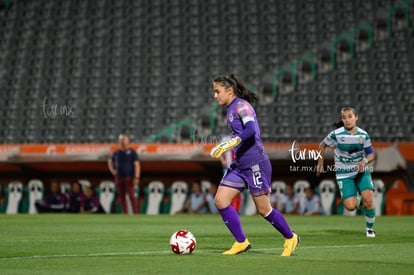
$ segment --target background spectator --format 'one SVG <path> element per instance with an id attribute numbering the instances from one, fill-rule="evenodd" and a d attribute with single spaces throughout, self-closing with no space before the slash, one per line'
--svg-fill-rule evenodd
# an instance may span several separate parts
<path id="1" fill-rule="evenodd" d="M 138 204 L 137 200 L 135 196 L 135 192 L 134 185 L 138 185 L 140 181 L 141 170 L 138 155 L 130 146 L 129 136 L 125 134 L 120 134 L 119 139 L 120 149 L 116 150 L 113 154 L 108 160 L 108 167 L 111 173 L 115 178 L 115 182 L 117 190 L 118 197 L 121 203 L 122 208 L 122 212 L 126 214 L 128 211 L 126 199 L 126 195 L 128 195 L 132 205 L 133 209 L 133 213 L 138 214 Z"/>
<path id="2" fill-rule="evenodd" d="M 82 195 L 82 190 L 81 185 L 77 182 L 73 182 L 72 185 L 71 191 L 69 195 L 69 201 L 68 203 L 69 207 L 68 212 L 73 213 L 79 213 L 80 211 L 80 204 Z"/>
<path id="3" fill-rule="evenodd" d="M 185 213 L 185 212 L 193 214 L 197 213 L 198 214 L 204 214 L 208 212 L 208 210 L 206 198 L 206 194 L 202 191 L 201 184 L 199 181 L 196 181 L 192 182 L 192 190 L 183 207 L 180 213 Z"/>
<path id="4" fill-rule="evenodd" d="M 49 193 L 47 195 L 45 200 L 40 200 L 35 203 L 37 209 L 39 213 L 51 212 L 54 213 L 61 213 L 66 212 L 66 203 L 67 199 L 65 195 L 61 193 L 59 185 L 57 181 L 52 181 L 51 185 L 51 189 Z"/>
<path id="5" fill-rule="evenodd" d="M 309 187 L 305 191 L 305 208 L 302 214 L 307 215 L 320 215 L 321 213 L 321 204 L 319 195 L 315 194 L 314 195 L 313 189 Z"/>
<path id="6" fill-rule="evenodd" d="M 283 198 L 283 202 L 281 204 L 280 210 L 282 213 L 289 214 L 298 214 L 299 210 L 299 206 L 300 206 L 298 197 L 295 194 L 292 186 L 290 185 L 286 185 L 285 194 Z"/>
<path id="7" fill-rule="evenodd" d="M 98 198 L 91 187 L 84 187 L 83 190 L 83 196 L 81 197 L 80 206 L 80 212 L 83 213 L 104 213 L 103 209 L 100 204 Z"/>

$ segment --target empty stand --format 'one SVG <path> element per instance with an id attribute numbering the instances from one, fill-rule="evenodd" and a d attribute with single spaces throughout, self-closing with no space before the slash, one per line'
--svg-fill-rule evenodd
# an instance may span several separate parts
<path id="1" fill-rule="evenodd" d="M 318 75 L 315 79 L 303 81 L 303 73 L 298 73 L 298 83 L 291 94 L 279 95 L 270 107 L 261 107 L 266 102 L 259 102 L 258 112 L 265 141 L 318 141 L 337 118 L 340 107 L 346 104 L 356 105 L 360 109 L 362 126 L 370 132 L 376 141 L 413 141 L 410 113 L 413 105 L 414 57 L 414 30 L 405 23 L 412 18 L 413 1 L 359 0 L 333 2 L 320 0 L 278 1 L 219 1 L 215 0 L 197 1 L 97 1 L 52 1 L 38 0 L 11 7 L 7 14 L 0 16 L 2 31 L 0 42 L 0 89 L 2 97 L 1 115 L 0 143 L 75 143 L 114 142 L 119 132 L 128 132 L 135 142 L 143 142 L 159 131 L 189 116 L 195 121 L 203 119 L 201 109 L 214 103 L 210 81 L 217 75 L 231 72 L 237 74 L 255 91 L 262 87 L 265 75 L 272 74 L 304 54 L 313 53 L 324 62 L 317 62 Z M 355 45 L 349 44 L 349 38 L 338 43 L 334 53 L 336 64 L 335 69 L 321 74 L 329 63 L 330 52 L 320 50 L 337 37 L 366 22 L 373 26 L 375 40 L 372 47 L 368 46 L 371 34 L 369 29 L 364 28 L 355 33 Z M 213 134 L 224 135 L 229 132 L 219 111 L 215 114 L 218 122 Z M 309 72 L 312 64 L 308 61 L 298 69 Z M 407 2 L 410 8 L 409 18 L 401 3 Z M 355 46 L 355 58 L 349 59 L 351 46 Z M 313 125 L 317 120 L 321 125 Z"/>

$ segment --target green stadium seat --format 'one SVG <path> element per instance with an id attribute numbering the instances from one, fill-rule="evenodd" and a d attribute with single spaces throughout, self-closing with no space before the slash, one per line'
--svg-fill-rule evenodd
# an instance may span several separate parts
<path id="1" fill-rule="evenodd" d="M 148 185 L 144 190 L 145 198 L 140 211 L 141 213 L 151 215 L 161 214 L 162 212 L 162 206 L 164 202 L 165 190 L 164 183 L 160 181 L 153 181 L 148 184 Z"/>
<path id="2" fill-rule="evenodd" d="M 189 192 L 187 183 L 183 181 L 176 181 L 172 183 L 171 187 L 168 188 L 167 193 L 168 198 L 167 202 L 163 205 L 163 210 L 162 212 L 166 214 L 175 214 L 180 211 L 183 207 L 186 201 Z"/>
<path id="3" fill-rule="evenodd" d="M 385 184 L 383 180 L 381 179 L 373 179 L 374 189 L 375 187 L 374 194 L 374 202 L 376 210 L 376 216 L 381 216 L 386 214 L 385 212 L 386 192 Z"/>
<path id="4" fill-rule="evenodd" d="M 322 180 L 319 184 L 317 190 L 321 200 L 321 205 L 325 216 L 326 215 L 331 215 L 335 213 L 336 199 L 337 194 L 336 189 L 336 183 L 332 180 Z"/>
<path id="5" fill-rule="evenodd" d="M 99 200 L 102 207 L 107 214 L 115 213 L 116 190 L 114 181 L 106 180 L 101 182 L 100 182 L 99 186 L 96 189 L 97 196 L 99 197 Z"/>
<path id="6" fill-rule="evenodd" d="M 271 193 L 271 201 L 272 203 L 272 198 L 273 196 L 276 202 L 276 208 L 279 209 L 280 209 L 281 205 L 281 201 L 282 202 L 284 197 L 286 194 L 286 183 L 283 181 L 273 181 L 271 185 L 272 186 Z"/>
<path id="7" fill-rule="evenodd" d="M 37 214 L 38 212 L 35 205 L 36 201 L 41 200 L 44 198 L 44 185 L 42 181 L 37 179 L 30 179 L 28 183 L 25 192 L 26 193 L 25 208 L 24 212 L 26 213 L 33 214 Z"/>
<path id="8" fill-rule="evenodd" d="M 2 212 L 8 214 L 15 214 L 22 213 L 23 211 L 23 185 L 21 182 L 17 181 L 10 181 L 4 191 L 5 195 L 5 199 L 2 205 Z"/>

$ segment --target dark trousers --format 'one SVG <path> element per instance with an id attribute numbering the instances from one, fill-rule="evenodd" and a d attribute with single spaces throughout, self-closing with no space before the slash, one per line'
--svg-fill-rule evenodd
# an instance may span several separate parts
<path id="1" fill-rule="evenodd" d="M 120 198 L 123 213 L 128 213 L 127 203 L 126 199 L 126 195 L 128 195 L 131 202 L 132 203 L 133 213 L 136 214 L 138 213 L 138 202 L 136 198 L 135 197 L 135 192 L 134 188 L 133 179 L 132 177 L 125 177 L 123 178 L 116 178 L 115 181 L 116 186 L 118 195 L 119 200 Z"/>

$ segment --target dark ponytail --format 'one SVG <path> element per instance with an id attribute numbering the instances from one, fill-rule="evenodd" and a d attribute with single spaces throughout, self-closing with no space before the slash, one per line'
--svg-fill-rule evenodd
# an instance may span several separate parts
<path id="1" fill-rule="evenodd" d="M 255 93 L 249 91 L 245 84 L 240 80 L 233 74 L 228 75 L 215 77 L 213 81 L 222 83 L 223 86 L 227 88 L 232 87 L 236 96 L 245 100 L 252 104 L 256 102 L 258 99 Z"/>
<path id="2" fill-rule="evenodd" d="M 356 108 L 349 106 L 345 107 L 344 106 L 341 110 L 341 115 L 344 111 L 351 110 L 355 116 L 358 116 L 358 112 L 357 112 Z M 335 128 L 336 129 L 344 126 L 344 124 L 342 120 L 342 119 L 340 120 L 339 121 L 334 123 L 333 125 Z"/>
<path id="3" fill-rule="evenodd" d="M 336 122 L 334 122 L 333 125 L 334 128 L 337 129 L 344 126 L 344 124 L 342 120 Z"/>

